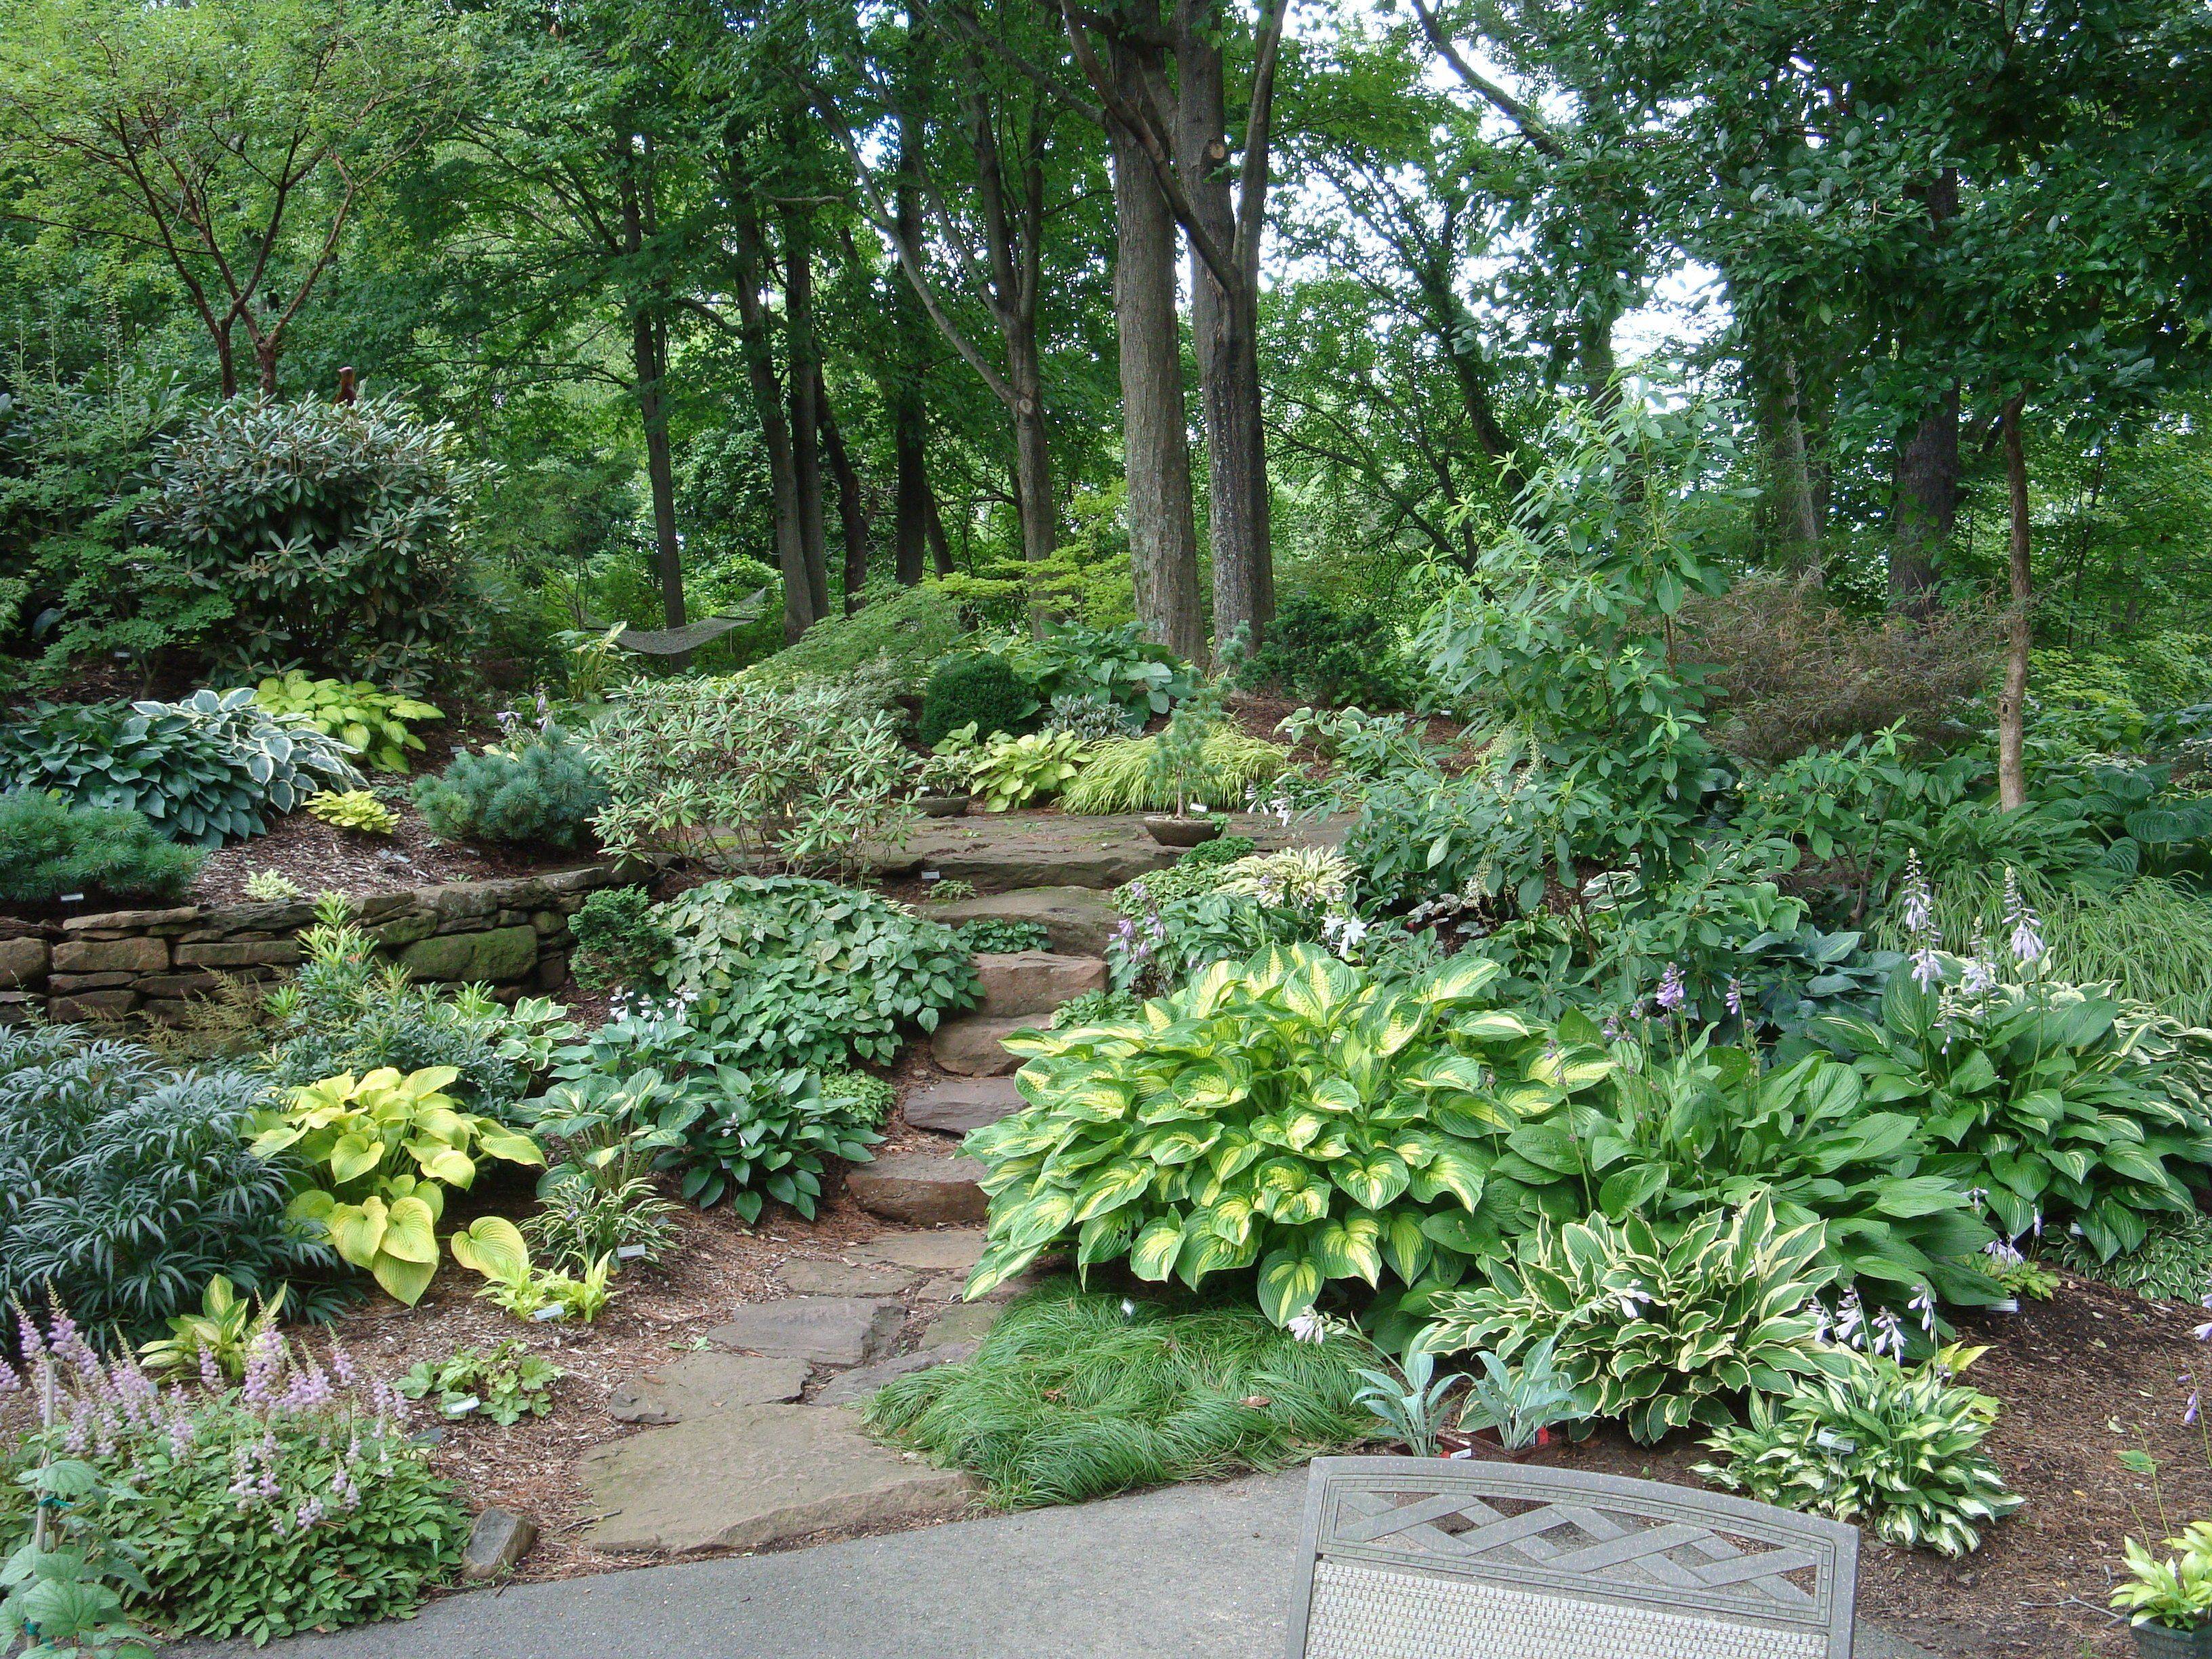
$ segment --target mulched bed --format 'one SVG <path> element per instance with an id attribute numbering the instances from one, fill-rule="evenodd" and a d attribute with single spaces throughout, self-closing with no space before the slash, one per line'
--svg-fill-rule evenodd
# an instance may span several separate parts
<path id="1" fill-rule="evenodd" d="M 574 868 L 595 856 L 591 847 L 564 852 L 483 847 L 439 840 L 411 805 L 390 802 L 400 822 L 394 834 L 386 837 L 336 829 L 301 811 L 274 821 L 268 834 L 218 849 L 208 857 L 186 899 L 203 907 L 247 902 L 244 883 L 254 872 L 273 870 L 289 878 L 307 896 L 334 890 L 353 898 L 446 882 L 472 881 Z"/>
<path id="2" fill-rule="evenodd" d="M 2212 1512 L 2212 1460 L 2200 1431 L 2180 1423 L 2189 1387 L 2176 1381 L 2206 1355 L 2191 1333 L 2203 1314 L 2190 1304 L 2151 1301 L 2070 1275 L 2055 1299 L 2014 1316 L 1960 1319 L 1960 1340 L 1990 1347 L 1966 1379 L 2005 1405 L 1986 1445 L 2026 1505 L 1985 1533 L 1979 1551 L 1955 1563 L 1929 1553 L 1897 1550 L 1862 1535 L 1858 1602 L 1861 1615 L 1934 1652 L 1960 1659 L 2068 1659 L 2133 1653 L 2132 1637 L 2106 1607 L 2124 1536 L 2163 1537 L 2149 1481 L 2119 1467 L 2116 1452 L 2148 1449 L 2160 1462 L 2167 1510 L 2176 1527 Z M 1658 1448 L 1638 1448 L 1613 1430 L 1559 1455 L 1560 1465 L 1699 1486 L 1690 1468 L 1707 1456 L 1692 1436 L 1677 1436 Z"/>

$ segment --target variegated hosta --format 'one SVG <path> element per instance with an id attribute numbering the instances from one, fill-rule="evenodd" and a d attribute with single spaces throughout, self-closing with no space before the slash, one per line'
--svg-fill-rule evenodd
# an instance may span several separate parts
<path id="1" fill-rule="evenodd" d="M 292 1148 L 326 1185 L 300 1193 L 289 1206 L 295 1218 L 321 1224 L 341 1257 L 370 1271 L 387 1292 L 411 1305 L 434 1277 L 440 1257 L 436 1231 L 446 1188 L 467 1188 L 483 1158 L 542 1166 L 544 1158 L 535 1140 L 488 1117 L 459 1110 L 445 1091 L 460 1074 L 442 1066 L 402 1075 L 394 1067 L 378 1068 L 358 1079 L 348 1073 L 293 1091 L 287 1108 L 257 1115 L 252 1150 L 262 1156 Z M 471 1231 L 478 1251 L 497 1249 L 503 1237 Z M 457 1240 L 456 1255 L 471 1264 Z"/>
<path id="2" fill-rule="evenodd" d="M 1438 1352 L 1491 1349 L 1507 1360 L 1552 1337 L 1554 1365 L 1575 1383 L 1578 1407 L 1589 1417 L 1624 1419 L 1633 1438 L 1647 1443 L 1689 1422 L 1718 1425 L 1731 1421 L 1729 1401 L 1745 1394 L 1788 1392 L 1801 1377 L 1844 1375 L 1849 1355 L 1821 1344 L 1816 1292 L 1833 1274 L 1821 1262 L 1824 1229 L 1818 1222 L 1778 1231 L 1771 1202 L 1763 1194 L 1735 1213 L 1713 1210 L 1692 1221 L 1670 1247 L 1638 1218 L 1617 1225 L 1601 1216 L 1559 1229 L 1545 1224 L 1523 1240 L 1515 1257 L 1489 1266 L 1489 1285 L 1438 1295 L 1435 1319 L 1417 1345 Z"/>
<path id="3" fill-rule="evenodd" d="M 1028 1108 L 970 1136 L 966 1149 L 988 1164 L 989 1245 L 968 1288 L 978 1297 L 1072 1235 L 1079 1269 L 1126 1255 L 1139 1277 L 1197 1285 L 1212 1273 L 1257 1267 L 1260 1305 L 1279 1324 L 1309 1309 L 1331 1280 L 1455 1282 L 1466 1260 L 1451 1244 L 1465 1245 L 1504 1132 L 1605 1079 L 1612 1065 L 1600 1046 L 1561 1042 L 1510 1011 L 1486 1006 L 1498 965 L 1468 956 L 1450 959 L 1421 979 L 1386 986 L 1314 946 L 1298 945 L 1212 965 L 1183 990 L 1147 1003 L 1134 1020 L 1009 1038 L 1007 1047 L 1030 1058 L 1017 1080 Z"/>

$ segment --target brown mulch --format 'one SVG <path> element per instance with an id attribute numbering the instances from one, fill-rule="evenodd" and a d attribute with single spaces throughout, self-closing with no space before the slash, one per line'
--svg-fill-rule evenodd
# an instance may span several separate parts
<path id="1" fill-rule="evenodd" d="M 1985 1443 L 2013 1489 L 2028 1500 L 2014 1516 L 1984 1530 L 1981 1549 L 1960 1561 L 1885 1546 L 1863 1533 L 1857 1605 L 1862 1616 L 1931 1651 L 1960 1659 L 2064 1659 L 2132 1653 L 2132 1638 L 2106 1607 L 2124 1536 L 2164 1536 L 2150 1480 L 2122 1469 L 2114 1454 L 2147 1448 L 2160 1462 L 2166 1503 L 2174 1527 L 2212 1513 L 2212 1455 L 2199 1431 L 2180 1422 L 2189 1389 L 2176 1381 L 2206 1353 L 2190 1334 L 2203 1313 L 2187 1303 L 2159 1303 L 2069 1275 L 2056 1298 L 2014 1316 L 1961 1319 L 1960 1340 L 1990 1346 L 1966 1378 L 2005 1407 Z M 1638 1447 L 1610 1429 L 1557 1457 L 1563 1466 L 1699 1485 L 1690 1468 L 1708 1456 L 1693 1436 L 1678 1435 L 1659 1447 Z"/>
<path id="2" fill-rule="evenodd" d="M 437 839 L 411 804 L 388 801 L 400 822 L 389 837 L 333 828 L 301 811 L 275 820 L 267 834 L 211 852 L 187 896 L 187 902 L 207 906 L 246 902 L 245 881 L 255 872 L 272 870 L 289 878 L 307 896 L 331 890 L 357 897 L 446 882 L 479 880 L 574 868 L 595 856 L 590 847 L 565 852 L 483 847 Z"/>

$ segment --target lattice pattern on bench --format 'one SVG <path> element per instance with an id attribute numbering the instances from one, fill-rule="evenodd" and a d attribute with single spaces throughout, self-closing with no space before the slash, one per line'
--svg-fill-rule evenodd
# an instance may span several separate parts
<path id="1" fill-rule="evenodd" d="M 1584 1473 L 1498 1462 L 1372 1458 L 1317 1460 L 1313 1468 L 1291 1632 L 1291 1659 L 1510 1659 L 1525 1653 L 1532 1659 L 1849 1659 L 1857 1536 L 1851 1528 L 1695 1489 Z"/>

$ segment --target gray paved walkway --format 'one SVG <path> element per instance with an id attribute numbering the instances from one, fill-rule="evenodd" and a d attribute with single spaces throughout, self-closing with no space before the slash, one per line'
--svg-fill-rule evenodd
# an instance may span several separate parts
<path id="1" fill-rule="evenodd" d="M 663 1566 L 456 1596 L 432 1605 L 416 1620 L 276 1644 L 260 1651 L 274 1659 L 1279 1659 L 1304 1485 L 1302 1470 L 1213 1486 L 1186 1486 L 1118 1500 L 990 1517 L 790 1553 Z M 1921 1651 L 1861 1627 L 1856 1659 L 1928 1659 Z"/>

